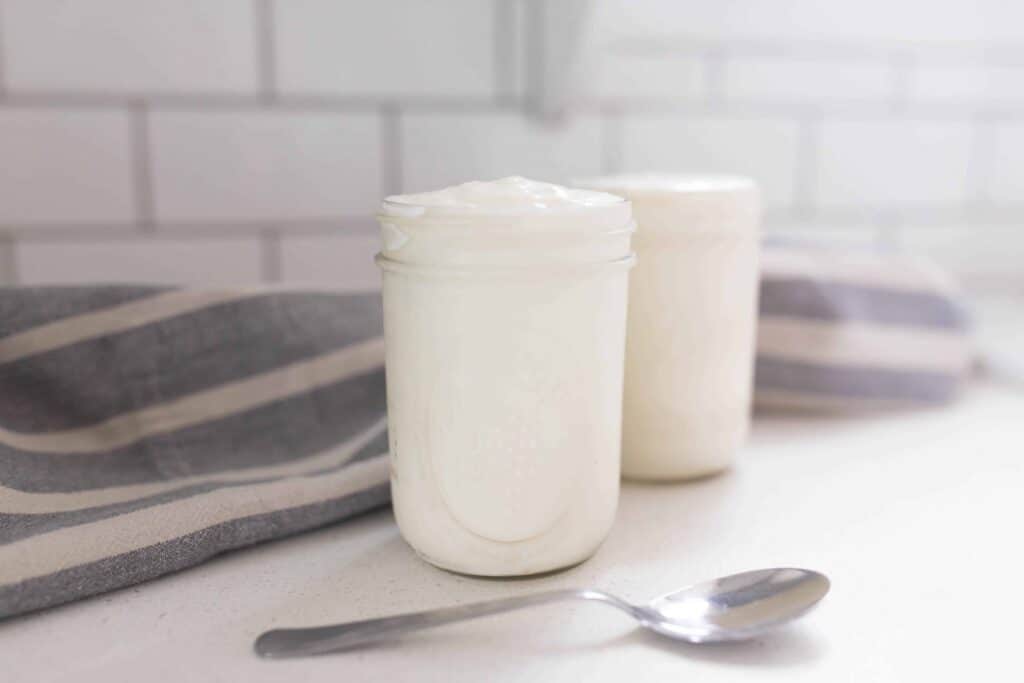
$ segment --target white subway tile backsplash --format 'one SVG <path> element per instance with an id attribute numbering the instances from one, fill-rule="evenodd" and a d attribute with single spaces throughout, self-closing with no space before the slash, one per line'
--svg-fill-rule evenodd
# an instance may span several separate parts
<path id="1" fill-rule="evenodd" d="M 381 286 L 380 272 L 373 259 L 380 248 L 380 237 L 376 234 L 361 235 L 308 236 L 284 236 L 281 241 L 281 280 L 288 283 L 308 284 L 346 291 L 362 291 L 379 290 Z"/>
<path id="2" fill-rule="evenodd" d="M 653 54 L 623 54 L 608 52 L 596 56 L 592 67 L 586 72 L 582 90 L 586 96 L 619 100 L 631 98 L 696 100 L 704 96 L 707 86 L 707 68 L 705 60 L 700 56 Z"/>
<path id="3" fill-rule="evenodd" d="M 487 96 L 495 93 L 495 2 L 488 0 L 446 0 L 442 4 L 417 0 L 376 0 L 372 2 L 340 2 L 336 0 L 291 0 L 275 4 L 276 48 L 278 60 L 277 83 L 281 92 L 338 95 L 391 96 Z"/>
<path id="4" fill-rule="evenodd" d="M 972 127 L 966 122 L 895 120 L 874 120 L 870 121 L 826 121 L 821 125 L 818 143 L 818 161 L 816 183 L 818 204 L 824 207 L 870 207 L 929 203 L 940 205 L 956 205 L 967 200 L 969 165 L 972 140 Z"/>
<path id="5" fill-rule="evenodd" d="M 319 220 L 372 213 L 381 194 L 379 119 L 372 114 L 296 113 L 287 111 L 213 112 L 168 112 L 153 115 L 150 126 L 155 207 L 158 222 L 305 220 Z"/>
<path id="6" fill-rule="evenodd" d="M 578 3 L 585 31 L 570 36 L 536 0 L 219 0 L 90 0 L 0 0 L 0 281 L 44 282 L 149 280 L 213 285 L 273 279 L 352 290 L 377 289 L 380 279 L 372 260 L 378 240 L 367 231 L 327 234 L 291 223 L 365 225 L 384 192 L 427 190 L 462 181 L 516 174 L 554 181 L 618 170 L 744 174 L 761 183 L 767 206 L 765 232 L 844 245 L 902 242 L 977 280 L 988 268 L 998 280 L 1023 261 L 1017 227 L 993 226 L 1024 206 L 1024 4 L 871 0 L 845 5 L 809 0 L 710 2 L 702 0 L 607 0 Z M 565 115 L 546 121 L 533 116 L 531 97 L 553 83 L 573 54 L 583 57 Z M 966 215 L 984 229 L 962 227 Z"/>
<path id="7" fill-rule="evenodd" d="M 727 98 L 738 100 L 794 101 L 838 100 L 842 101 L 883 100 L 892 97 L 894 80 L 891 67 L 883 61 L 859 61 L 832 59 L 813 60 L 784 57 L 736 57 L 727 59 L 724 71 L 724 90 Z"/>
<path id="8" fill-rule="evenodd" d="M 1024 121 L 994 125 L 992 130 L 993 142 L 991 149 L 992 158 L 989 173 L 989 198 L 995 202 L 1020 205 L 1024 205 Z"/>
<path id="9" fill-rule="evenodd" d="M 762 234 L 769 243 L 788 245 L 786 244 L 809 245 L 841 249 L 871 249 L 878 246 L 878 236 L 875 231 L 859 225 L 837 227 L 818 221 L 797 223 L 785 221 L 780 223 L 767 220 L 762 227 Z"/>
<path id="10" fill-rule="evenodd" d="M 732 0 L 728 2 L 710 2 L 706 0 L 604 0 L 599 3 L 598 25 L 605 31 L 619 37 L 712 40 L 739 42 L 772 40 L 801 42 L 856 41 L 898 41 L 902 43 L 949 41 L 953 42 L 984 41 L 1010 42 L 1024 40 L 1024 5 L 1003 0 L 899 0 L 860 0 L 856 2 L 824 2 L 820 0 Z"/>
<path id="11" fill-rule="evenodd" d="M 254 91 L 257 82 L 255 37 L 251 0 L 219 0 L 213 3 L 200 0 L 91 0 L 82 3 L 63 0 L 5 0 L 3 6 L 2 37 L 7 85 L 12 90 L 132 92 L 159 93 L 192 91 L 237 93 Z"/>
<path id="12" fill-rule="evenodd" d="M 909 96 L 912 100 L 982 104 L 1024 104 L 1024 66 L 945 66 L 921 65 L 914 69 Z"/>
<path id="13" fill-rule="evenodd" d="M 32 226 L 49 224 L 124 223 L 134 220 L 133 175 L 130 120 L 127 113 L 50 109 L 8 108 L 0 111 L 0 226 Z"/>
<path id="14" fill-rule="evenodd" d="M 410 114 L 402 117 L 401 134 L 402 147 L 403 191 L 423 191 L 477 179 L 491 179 L 512 175 L 519 175 L 541 180 L 564 182 L 575 176 L 597 174 L 601 169 L 602 147 L 602 128 L 599 118 L 585 115 L 576 116 L 558 125 L 534 120 L 511 113 L 454 114 Z"/>
<path id="15" fill-rule="evenodd" d="M 799 139 L 799 126 L 795 121 L 788 120 L 672 115 L 636 115 L 624 120 L 623 160 L 624 170 L 631 172 L 665 172 L 739 174 L 752 177 L 761 187 L 766 204 L 776 207 L 790 206 L 794 201 Z"/>
<path id="16" fill-rule="evenodd" d="M 257 236 L 236 238 L 179 240 L 159 238 L 53 242 L 22 242 L 15 245 L 19 284 L 126 283 L 163 283 L 193 285 L 230 285 L 259 283 L 261 276 L 261 246 Z"/>

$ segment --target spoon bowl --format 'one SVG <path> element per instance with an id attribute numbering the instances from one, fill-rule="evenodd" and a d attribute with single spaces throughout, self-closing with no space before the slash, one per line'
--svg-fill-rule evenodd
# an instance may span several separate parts
<path id="1" fill-rule="evenodd" d="M 587 589 L 556 590 L 484 602 L 329 626 L 272 630 L 261 635 L 255 643 L 255 652 L 264 657 L 283 657 L 306 656 L 351 649 L 413 631 L 554 602 L 577 599 L 594 601 L 613 606 L 631 615 L 644 627 L 669 638 L 695 643 L 738 641 L 756 637 L 803 615 L 825 596 L 830 586 L 829 580 L 820 573 L 805 569 L 775 568 L 740 573 L 689 586 L 657 598 L 644 605 L 634 605 L 603 591 Z"/>
<path id="2" fill-rule="evenodd" d="M 662 635 L 694 643 L 702 643 L 744 640 L 755 637 L 805 614 L 827 594 L 831 582 L 822 574 L 806 569 L 779 568 L 745 572 L 686 587 L 656 598 L 638 610 L 643 616 L 639 619 L 642 625 Z"/>

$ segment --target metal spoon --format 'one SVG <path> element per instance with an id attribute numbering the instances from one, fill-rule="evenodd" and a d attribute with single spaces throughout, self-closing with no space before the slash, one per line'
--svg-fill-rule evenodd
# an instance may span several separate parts
<path id="1" fill-rule="evenodd" d="M 574 599 L 591 600 L 614 606 L 635 618 L 642 626 L 668 637 L 693 643 L 707 643 L 750 639 L 803 615 L 827 594 L 831 583 L 823 574 L 804 569 L 776 568 L 746 572 L 687 587 L 655 599 L 645 605 L 633 605 L 602 591 L 587 589 L 556 590 L 522 596 L 322 627 L 270 630 L 255 641 L 255 651 L 263 657 L 289 657 L 322 654 L 352 648 L 410 632 L 552 602 Z"/>

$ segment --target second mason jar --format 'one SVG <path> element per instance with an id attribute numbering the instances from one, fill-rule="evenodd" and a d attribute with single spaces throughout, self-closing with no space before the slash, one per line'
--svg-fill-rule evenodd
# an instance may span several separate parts
<path id="1" fill-rule="evenodd" d="M 513 178 L 471 183 L 429 193 L 388 197 L 379 213 L 384 245 L 377 262 L 382 267 L 393 505 L 402 536 L 425 560 L 449 570 L 478 575 L 526 575 L 569 566 L 590 557 L 610 530 L 617 504 L 620 470 L 621 411 L 628 275 L 633 259 L 629 238 L 633 227 L 629 203 L 616 196 Z"/>
<path id="2" fill-rule="evenodd" d="M 657 480 L 694 478 L 718 472 L 732 464 L 748 430 L 751 400 L 758 280 L 759 193 L 754 181 L 739 177 L 659 175 L 630 175 L 581 181 L 580 185 L 617 194 L 631 200 L 638 229 L 633 241 L 638 255 L 638 265 L 631 276 L 624 409 L 623 472 L 625 477 Z"/>

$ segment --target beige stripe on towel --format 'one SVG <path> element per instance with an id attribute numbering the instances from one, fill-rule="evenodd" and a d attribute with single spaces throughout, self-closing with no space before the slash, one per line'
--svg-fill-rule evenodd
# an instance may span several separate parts
<path id="1" fill-rule="evenodd" d="M 203 484 L 236 484 L 290 476 L 302 476 L 322 470 L 341 466 L 386 429 L 386 418 L 380 418 L 366 429 L 348 440 L 327 450 L 297 460 L 275 465 L 220 472 L 153 483 L 138 484 L 72 492 L 26 492 L 0 486 L 0 514 L 47 514 L 69 512 L 130 501 Z"/>
<path id="2" fill-rule="evenodd" d="M 940 293 L 955 291 L 955 284 L 945 272 L 932 264 L 920 259 L 911 261 L 906 255 L 895 255 L 891 258 L 877 252 L 843 251 L 780 247 L 762 250 L 761 258 L 762 279 L 768 281 L 788 278 L 836 282 L 873 288 Z"/>
<path id="3" fill-rule="evenodd" d="M 818 393 L 758 388 L 754 392 L 754 404 L 757 409 L 769 413 L 773 411 L 788 412 L 795 410 L 824 415 L 841 415 L 898 410 L 921 409 L 921 405 L 912 402 L 889 399 L 861 398 L 843 397 Z"/>
<path id="4" fill-rule="evenodd" d="M 342 349 L 244 379 L 224 384 L 171 401 L 120 415 L 89 427 L 42 433 L 21 433 L 0 428 L 0 443 L 23 451 L 72 455 L 107 451 L 125 446 L 147 437 L 222 418 L 265 404 L 331 384 L 382 367 L 384 358 L 383 338 L 374 338 Z"/>
<path id="5" fill-rule="evenodd" d="M 328 475 L 292 478 L 257 485 L 219 489 L 197 496 L 147 508 L 91 523 L 67 527 L 35 536 L 0 547 L 0 585 L 16 583 L 176 539 L 231 520 L 266 514 L 339 498 L 385 483 L 389 477 L 389 457 L 379 457 L 357 463 Z"/>
<path id="6" fill-rule="evenodd" d="M 140 327 L 164 319 L 223 303 L 252 297 L 266 292 L 260 289 L 228 291 L 197 291 L 185 290 L 168 292 L 103 309 L 54 321 L 0 339 L 0 363 L 6 363 L 98 337 Z"/>
<path id="7" fill-rule="evenodd" d="M 961 332 L 860 323 L 764 317 L 758 321 L 757 353 L 780 359 L 837 366 L 861 366 L 908 371 L 934 371 L 948 373 L 951 367 L 965 368 L 970 361 L 970 345 Z"/>

